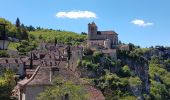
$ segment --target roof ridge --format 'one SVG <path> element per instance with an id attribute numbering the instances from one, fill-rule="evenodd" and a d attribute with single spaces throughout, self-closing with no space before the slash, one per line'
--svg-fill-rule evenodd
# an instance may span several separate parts
<path id="1" fill-rule="evenodd" d="M 40 68 L 40 66 L 38 66 L 33 74 L 24 85 L 26 85 L 34 79 Z"/>

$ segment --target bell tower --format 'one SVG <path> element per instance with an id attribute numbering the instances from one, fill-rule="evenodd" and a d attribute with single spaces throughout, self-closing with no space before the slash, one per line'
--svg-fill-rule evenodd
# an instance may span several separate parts
<path id="1" fill-rule="evenodd" d="M 88 26 L 88 39 L 91 39 L 89 40 L 94 39 L 96 38 L 98 28 L 97 27 L 95 23 L 93 22 L 91 23 L 89 23 Z"/>

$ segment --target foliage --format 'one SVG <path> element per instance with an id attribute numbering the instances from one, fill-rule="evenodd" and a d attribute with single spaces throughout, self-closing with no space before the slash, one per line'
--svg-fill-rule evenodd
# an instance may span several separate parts
<path id="1" fill-rule="evenodd" d="M 72 45 L 76 45 L 81 44 L 85 41 L 86 37 L 86 35 L 83 35 L 77 34 L 73 32 L 64 31 L 54 30 L 44 29 L 40 29 L 38 30 L 31 31 L 30 30 L 29 35 L 33 35 L 35 38 L 35 39 L 44 41 L 49 42 L 56 43 L 54 42 L 60 43 L 67 44 L 68 42 L 72 44 Z"/>
<path id="2" fill-rule="evenodd" d="M 122 100 L 139 100 L 134 96 L 126 96 L 122 98 L 119 99 Z"/>
<path id="3" fill-rule="evenodd" d="M 142 85 L 142 82 L 139 77 L 130 77 L 128 81 L 129 81 L 130 86 L 137 87 Z"/>
<path id="4" fill-rule="evenodd" d="M 11 91 L 13 88 L 15 84 L 13 83 L 15 83 L 13 78 L 14 74 L 12 71 L 7 69 L 8 70 L 4 70 L 4 74 L 0 76 L 0 100 L 9 100 L 10 99 Z"/>
<path id="5" fill-rule="evenodd" d="M 6 32 L 7 36 L 19 39 L 27 39 L 28 37 L 28 33 L 24 25 L 22 25 L 24 24 L 20 25 L 20 21 L 18 17 L 17 19 L 16 22 L 16 25 L 14 25 L 9 21 L 3 18 L 0 18 L 0 22 L 3 23 L 7 25 L 6 28 Z"/>
<path id="6" fill-rule="evenodd" d="M 151 85 L 150 92 L 152 99 L 159 100 L 168 100 L 168 90 L 167 90 L 165 85 L 160 83 L 161 82 L 151 81 Z"/>
<path id="7" fill-rule="evenodd" d="M 37 46 L 37 44 L 33 41 L 34 42 L 23 40 L 22 40 L 20 44 L 17 48 L 17 49 L 21 55 L 24 55 L 28 52 L 35 49 Z"/>
<path id="8" fill-rule="evenodd" d="M 84 86 L 80 84 L 81 85 L 76 85 L 70 81 L 64 82 L 61 80 L 56 80 L 54 83 L 54 85 L 45 89 L 45 91 L 41 93 L 37 96 L 37 100 L 62 100 L 62 97 L 67 97 L 68 95 L 69 100 L 88 100 L 88 96 L 89 94 L 85 91 L 85 87 Z"/>
<path id="9" fill-rule="evenodd" d="M 0 57 L 9 57 L 9 55 L 6 50 L 0 50 Z"/>
<path id="10" fill-rule="evenodd" d="M 132 75 L 132 71 L 130 70 L 129 66 L 126 65 L 122 67 L 120 71 L 121 76 L 126 77 L 130 77 Z"/>
<path id="11" fill-rule="evenodd" d="M 17 50 L 17 47 L 21 44 L 18 42 L 10 42 L 8 48 L 10 50 Z"/>

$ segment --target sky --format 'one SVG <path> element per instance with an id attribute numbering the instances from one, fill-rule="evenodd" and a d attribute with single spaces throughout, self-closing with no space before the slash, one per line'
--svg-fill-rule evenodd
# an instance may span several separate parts
<path id="1" fill-rule="evenodd" d="M 87 24 L 94 21 L 97 25 L 99 31 L 103 31 L 112 30 L 119 34 L 119 40 L 125 43 L 132 43 L 138 45 L 142 47 L 148 47 L 157 45 L 170 46 L 170 5 L 170 0 L 0 0 L 0 17 L 4 18 L 14 23 L 15 23 L 17 16 L 24 25 L 32 25 L 36 27 L 39 26 L 45 28 L 59 29 L 64 30 L 71 31 L 79 33 L 83 32 L 87 32 Z"/>

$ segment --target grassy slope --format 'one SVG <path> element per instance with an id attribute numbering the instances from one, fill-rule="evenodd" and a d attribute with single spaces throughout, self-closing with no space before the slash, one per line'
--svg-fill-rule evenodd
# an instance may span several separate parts
<path id="1" fill-rule="evenodd" d="M 53 42 L 55 41 L 55 37 L 59 42 L 65 42 L 63 43 L 68 42 L 83 42 L 86 38 L 86 36 L 78 34 L 73 32 L 63 31 L 48 30 L 42 29 L 44 30 L 38 30 L 29 32 L 29 34 L 33 35 L 35 38 L 39 40 L 39 38 L 43 38 L 41 39 L 44 40 L 48 42 Z"/>

